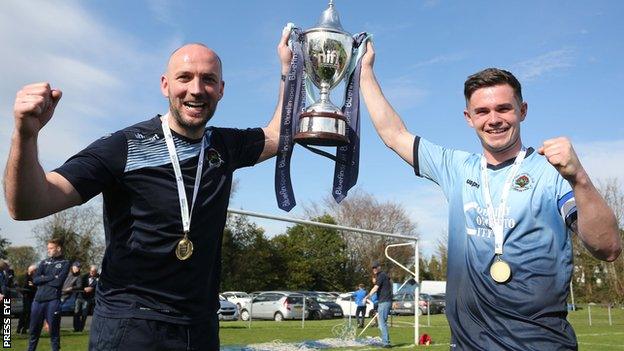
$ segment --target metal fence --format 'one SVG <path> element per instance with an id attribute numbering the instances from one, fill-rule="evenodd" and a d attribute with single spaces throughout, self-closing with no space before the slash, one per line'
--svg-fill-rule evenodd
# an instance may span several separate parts
<path id="1" fill-rule="evenodd" d="M 617 326 L 619 325 L 624 326 L 624 304 L 600 303 L 586 303 L 582 304 L 570 305 L 569 310 L 568 319 L 572 319 L 577 323 L 590 326 Z"/>

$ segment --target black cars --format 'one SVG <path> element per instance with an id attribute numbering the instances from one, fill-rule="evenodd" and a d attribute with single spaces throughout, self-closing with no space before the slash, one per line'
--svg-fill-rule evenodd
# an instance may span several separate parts
<path id="1" fill-rule="evenodd" d="M 443 297 L 441 300 L 439 296 L 434 297 L 427 294 L 421 293 L 419 297 L 417 314 L 420 315 L 429 313 L 432 314 L 444 313 L 445 309 L 445 301 Z M 415 311 L 414 306 L 414 294 L 410 292 L 408 293 L 399 293 L 394 295 L 391 312 L 391 314 L 398 315 L 413 315 Z"/>
<path id="2" fill-rule="evenodd" d="M 342 308 L 336 302 L 332 301 L 329 297 L 324 294 L 319 293 L 310 291 L 299 291 L 301 294 L 306 296 L 306 308 L 309 312 L 308 318 L 313 319 L 320 319 L 343 318 L 343 313 Z"/>

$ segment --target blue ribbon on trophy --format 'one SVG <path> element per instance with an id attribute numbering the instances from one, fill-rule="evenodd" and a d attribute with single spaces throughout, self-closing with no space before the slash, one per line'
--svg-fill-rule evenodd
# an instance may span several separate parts
<path id="1" fill-rule="evenodd" d="M 285 82 L 280 135 L 277 154 L 275 178 L 275 189 L 278 207 L 289 212 L 296 204 L 290 174 L 290 162 L 295 142 L 313 152 L 336 161 L 332 194 L 338 204 L 346 197 L 349 190 L 356 184 L 358 175 L 360 140 L 359 98 L 360 60 L 365 51 L 365 42 L 371 37 L 364 32 L 352 36 L 343 29 L 332 0 L 328 7 L 323 13 L 317 25 L 313 28 L 304 31 L 290 24 L 284 29 L 292 31 L 289 42 L 293 55 L 288 75 Z M 346 85 L 343 108 L 338 108 L 329 99 L 329 91 L 338 84 L 346 76 Z M 335 156 L 325 151 L 313 147 L 310 145 L 338 147 Z M 317 102 L 311 88 L 314 84 L 320 91 L 320 96 Z M 313 102 L 306 109 L 306 97 Z"/>

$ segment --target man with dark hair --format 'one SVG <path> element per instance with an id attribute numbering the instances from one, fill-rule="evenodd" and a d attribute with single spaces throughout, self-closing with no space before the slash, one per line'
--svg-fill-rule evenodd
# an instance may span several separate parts
<path id="1" fill-rule="evenodd" d="M 167 112 L 99 139 L 52 172 L 45 173 L 37 160 L 37 135 L 51 118 L 62 94 L 47 83 L 38 83 L 26 86 L 17 93 L 14 109 L 15 129 L 5 177 L 5 191 L 9 212 L 14 219 L 35 219 L 84 203 L 98 194 L 103 193 L 106 248 L 96 295 L 97 302 L 90 332 L 89 350 L 166 350 L 175 349 L 218 350 L 218 290 L 220 282 L 222 237 L 234 171 L 263 161 L 277 154 L 284 80 L 280 81 L 277 107 L 267 127 L 244 130 L 207 126 L 224 94 L 225 85 L 220 59 L 214 51 L 202 44 L 187 44 L 174 51 L 160 80 L 161 91 L 170 104 Z M 282 77 L 288 72 L 292 55 L 287 45 L 289 31 L 285 31 L 278 46 Z"/>
<path id="2" fill-rule="evenodd" d="M 63 241 L 59 239 L 50 239 L 47 244 L 47 250 L 48 258 L 40 262 L 33 278 L 33 282 L 37 289 L 31 309 L 31 313 L 29 331 L 30 336 L 29 341 L 28 350 L 32 351 L 36 350 L 44 320 L 46 321 L 49 327 L 50 340 L 52 350 L 56 351 L 60 350 L 60 324 L 61 320 L 60 307 L 60 299 L 62 286 L 68 274 L 70 265 L 69 261 L 64 259 L 62 251 L 63 247 Z"/>
<path id="3" fill-rule="evenodd" d="M 520 84 L 511 73 L 498 69 L 487 69 L 469 77 L 465 85 L 466 107 L 463 114 L 468 125 L 475 130 L 483 150 L 482 155 L 444 148 L 409 132 L 399 116 L 385 98 L 373 73 L 374 52 L 370 43 L 366 55 L 362 58 L 361 90 L 375 127 L 385 144 L 413 167 L 416 175 L 431 180 L 441 187 L 449 203 L 449 225 L 446 311 L 452 335 L 451 348 L 455 350 L 568 350 L 578 348 L 573 329 L 566 319 L 566 303 L 573 265 L 571 233 L 575 231 L 594 257 L 608 261 L 616 260 L 622 250 L 614 214 L 592 183 L 567 138 L 547 139 L 537 150 L 523 145 L 519 126 L 526 118 L 528 106 L 522 99 Z"/>
<path id="4" fill-rule="evenodd" d="M 381 270 L 381 266 L 379 262 L 375 261 L 372 265 L 372 269 L 375 279 L 375 283 L 373 287 L 365 297 L 365 301 L 374 294 L 376 293 L 378 298 L 377 316 L 378 328 L 380 329 L 382 342 L 384 348 L 390 348 L 391 346 L 388 329 L 387 322 L 393 298 L 392 287 L 391 281 L 386 273 Z"/>

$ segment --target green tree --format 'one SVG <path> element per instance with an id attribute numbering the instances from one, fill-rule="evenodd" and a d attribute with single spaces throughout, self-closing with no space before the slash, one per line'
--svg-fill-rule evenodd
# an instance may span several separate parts
<path id="1" fill-rule="evenodd" d="M 7 258 L 11 264 L 17 276 L 18 275 L 23 275 L 26 271 L 29 265 L 36 264 L 38 260 L 38 256 L 35 250 L 32 246 L 11 246 L 7 248 Z"/>
<path id="2" fill-rule="evenodd" d="M 593 257 L 584 247 L 578 235 L 573 235 L 572 239 L 573 245 L 574 268 L 572 280 L 572 285 L 576 302 L 619 303 L 624 302 L 624 255 L 620 255 L 614 262 L 604 262 Z M 614 212 L 620 228 L 620 237 L 624 241 L 624 199 L 624 194 L 619 183 L 614 178 L 603 182 L 598 182 L 598 189 L 608 204 Z"/>
<path id="3" fill-rule="evenodd" d="M 45 255 L 47 242 L 52 238 L 59 238 L 65 241 L 63 251 L 65 257 L 69 260 L 77 260 L 84 264 L 98 264 L 101 262 L 104 250 L 104 245 L 102 231 L 101 213 L 90 207 L 76 207 L 54 214 L 48 218 L 41 224 L 36 227 L 33 231 L 42 251 Z"/>
<path id="4" fill-rule="evenodd" d="M 416 237 L 416 225 L 409 217 L 405 208 L 401 204 L 391 201 L 382 202 L 369 193 L 357 189 L 351 191 L 348 197 L 338 204 L 330 197 L 325 198 L 322 203 L 309 205 L 305 212 L 310 218 L 330 214 L 339 225 L 362 229 L 412 236 Z M 413 277 L 402 269 L 388 261 L 385 257 L 384 252 L 387 245 L 406 241 L 348 231 L 341 231 L 340 233 L 347 246 L 348 256 L 347 270 L 351 279 L 347 286 L 353 287 L 359 283 L 370 284 L 372 272 L 370 268 L 373 261 L 379 261 L 394 282 L 400 282 Z M 391 252 L 392 256 L 407 267 L 414 267 L 414 255 L 413 246 L 394 247 Z"/>
<path id="5" fill-rule="evenodd" d="M 285 287 L 290 290 L 310 290 L 331 291 L 352 289 L 353 285 L 346 285 L 352 282 L 348 278 L 348 259 L 346 243 L 336 230 L 310 225 L 296 225 L 287 230 L 286 234 L 278 235 L 272 239 L 277 250 L 280 254 L 284 265 Z M 335 224 L 334 220 L 330 215 L 326 215 L 312 220 L 324 223 Z"/>
<path id="6" fill-rule="evenodd" d="M 247 216 L 231 215 L 224 230 L 222 246 L 222 262 L 221 291 L 235 290 L 252 292 L 262 290 L 276 289 L 283 280 L 280 276 L 280 259 L 271 243 L 264 235 L 264 230 L 248 220 Z"/>

